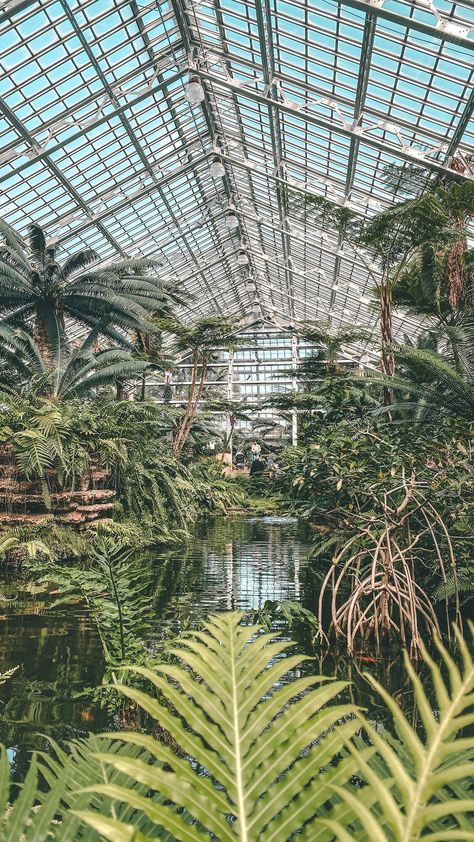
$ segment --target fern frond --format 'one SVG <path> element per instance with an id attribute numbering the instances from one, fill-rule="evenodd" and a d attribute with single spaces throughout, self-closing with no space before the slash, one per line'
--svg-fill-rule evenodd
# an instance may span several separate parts
<path id="1" fill-rule="evenodd" d="M 365 676 L 382 698 L 392 717 L 396 736 L 387 739 L 371 724 L 361 717 L 368 736 L 384 763 L 385 774 L 376 773 L 370 760 L 360 762 L 360 775 L 365 783 L 364 798 L 357 798 L 353 790 L 342 787 L 337 788 L 337 794 L 353 817 L 347 824 L 357 829 L 357 838 L 382 840 L 388 842 L 445 842 L 452 839 L 467 841 L 474 838 L 471 819 L 474 808 L 474 797 L 468 786 L 473 774 L 474 742 L 472 731 L 474 724 L 473 694 L 474 690 L 474 662 L 462 637 L 456 633 L 462 658 L 462 667 L 458 666 L 439 639 L 435 639 L 442 666 L 449 677 L 446 684 L 441 670 L 423 646 L 423 657 L 430 670 L 434 696 L 433 704 L 407 655 L 405 659 L 405 667 L 412 683 L 422 728 L 419 732 L 412 726 L 392 696 L 370 675 Z M 352 747 L 353 757 L 358 752 Z M 374 826 L 379 835 L 374 837 Z"/>
<path id="2" fill-rule="evenodd" d="M 126 733 L 115 735 L 126 742 L 141 743 L 157 760 L 155 767 L 102 753 L 98 759 L 153 789 L 168 800 L 160 806 L 151 803 L 149 798 L 135 798 L 126 787 L 100 786 L 95 790 L 136 808 L 178 839 L 192 842 L 211 833 L 222 842 L 240 839 L 268 842 L 290 838 L 304 823 L 322 809 L 331 792 L 330 783 L 347 781 L 357 766 L 348 756 L 330 771 L 326 771 L 345 740 L 349 740 L 358 727 L 352 704 L 330 704 L 344 688 L 344 682 L 313 676 L 299 678 L 275 689 L 283 675 L 306 659 L 300 655 L 281 657 L 288 644 L 267 634 L 260 634 L 258 626 L 241 626 L 241 612 L 210 617 L 203 630 L 182 638 L 172 652 L 182 665 L 162 664 L 155 670 L 133 669 L 154 684 L 163 703 L 134 688 L 119 686 L 120 691 L 140 705 L 168 731 L 183 753 L 177 754 L 164 744 L 144 735 Z M 101 823 L 101 832 L 110 840 L 135 838 L 124 825 L 108 829 Z M 98 830 L 97 815 L 81 813 L 83 819 Z M 192 828 L 182 820 L 182 808 L 195 819 Z"/>

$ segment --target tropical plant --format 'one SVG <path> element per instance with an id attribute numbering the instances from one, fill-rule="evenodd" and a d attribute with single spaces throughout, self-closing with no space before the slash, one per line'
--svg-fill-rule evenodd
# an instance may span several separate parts
<path id="1" fill-rule="evenodd" d="M 152 834 L 151 838 L 157 838 L 153 824 L 145 815 L 137 816 L 135 808 L 120 804 L 95 792 L 78 793 L 78 789 L 90 786 L 94 782 L 127 787 L 138 796 L 145 797 L 148 791 L 147 785 L 137 783 L 128 775 L 105 766 L 95 755 L 100 752 L 113 754 L 118 751 L 124 760 L 127 756 L 132 761 L 138 758 L 143 762 L 150 762 L 151 757 L 141 746 L 125 745 L 104 737 L 90 736 L 86 739 L 78 740 L 63 747 L 50 740 L 50 750 L 33 756 L 26 778 L 16 799 L 10 803 L 9 764 L 6 749 L 0 747 L 0 835 L 3 842 L 67 842 L 99 842 L 105 837 L 86 825 L 70 809 L 73 805 L 78 811 L 90 809 L 100 812 L 106 822 L 108 817 L 128 823 L 133 820 L 137 833 L 144 832 Z M 162 799 L 155 794 L 156 803 L 161 803 Z"/>
<path id="2" fill-rule="evenodd" d="M 147 361 L 134 359 L 128 351 L 118 348 L 105 349 L 94 352 L 92 348 L 97 337 L 98 330 L 91 331 L 78 348 L 71 352 L 64 347 L 58 334 L 57 339 L 46 360 L 39 346 L 27 331 L 0 323 L 0 385 L 3 389 L 14 393 L 22 389 L 26 383 L 34 392 L 47 395 L 53 399 L 68 399 L 94 395 L 100 387 L 111 386 L 126 379 L 135 378 L 144 373 L 148 365 Z"/>
<path id="3" fill-rule="evenodd" d="M 195 322 L 187 325 L 171 320 L 158 320 L 159 327 L 175 336 L 173 351 L 175 356 L 188 357 L 191 361 L 190 384 L 187 390 L 187 398 L 185 408 L 181 418 L 176 426 L 173 434 L 172 453 L 174 457 L 179 457 L 188 438 L 197 415 L 199 405 L 203 398 L 209 364 L 213 358 L 217 359 L 219 349 L 235 347 L 236 341 L 236 335 L 237 325 L 234 319 L 227 318 L 206 316 L 199 319 Z"/>
<path id="4" fill-rule="evenodd" d="M 199 501 L 199 507 L 201 514 L 226 514 L 230 510 L 243 507 L 247 501 L 241 486 L 235 483 L 233 478 L 225 477 L 221 462 L 213 459 L 203 459 L 189 466 L 191 480 L 197 497 Z"/>
<path id="5" fill-rule="evenodd" d="M 59 808 L 64 785 L 64 774 L 56 780 L 54 785 L 43 799 L 42 807 L 38 810 L 39 778 L 37 757 L 33 757 L 19 796 L 12 805 L 9 801 L 10 794 L 9 775 L 10 768 L 7 751 L 4 747 L 0 747 L 0 836 L 3 842 L 47 842 L 51 837 L 51 829 L 54 825 L 54 820 Z"/>
<path id="6" fill-rule="evenodd" d="M 357 759 L 348 756 L 343 747 L 359 727 L 351 704 L 338 703 L 328 706 L 344 688 L 344 682 L 328 680 L 319 676 L 300 677 L 282 686 L 279 679 L 306 659 L 303 655 L 280 657 L 289 644 L 259 631 L 259 626 L 242 626 L 240 612 L 211 616 L 202 629 L 182 638 L 173 650 L 181 665 L 162 664 L 154 672 L 141 668 L 132 670 L 152 682 L 161 700 L 124 685 L 119 689 L 130 699 L 143 707 L 170 735 L 174 748 L 143 734 L 121 733 L 114 736 L 127 744 L 143 746 L 155 759 L 154 766 L 103 752 L 96 757 L 107 766 L 127 774 L 168 800 L 161 806 L 148 797 L 138 796 L 126 787 L 105 785 L 94 786 L 95 792 L 132 807 L 149 818 L 173 838 L 188 842 L 211 835 L 217 840 L 287 840 L 317 814 L 324 813 L 334 786 L 345 784 L 358 769 Z M 133 825 L 84 811 L 75 814 L 112 841 L 137 839 Z M 340 752 L 346 755 L 332 768 L 331 763 Z M 372 751 L 367 747 L 360 752 L 365 759 Z"/>
<path id="7" fill-rule="evenodd" d="M 413 312 L 426 315 L 444 324 L 454 324 L 466 308 L 472 308 L 474 304 L 474 293 L 472 266 L 473 250 L 468 248 L 467 233 L 473 214 L 470 186 L 465 186 L 464 176 L 469 162 L 460 156 L 454 156 L 450 163 L 451 172 L 434 175 L 415 165 L 405 163 L 401 165 L 392 164 L 387 167 L 386 180 L 393 192 L 411 196 L 431 192 L 437 188 L 453 188 L 450 213 L 459 230 L 458 236 L 450 247 L 444 250 L 428 249 L 421 253 L 401 278 L 394 293 L 394 303 L 407 307 Z"/>
<path id="8" fill-rule="evenodd" d="M 112 668 L 123 662 L 142 661 L 146 654 L 143 637 L 150 630 L 151 607 L 151 574 L 143 562 L 130 547 L 124 546 L 116 536 L 104 534 L 102 530 L 91 552 L 91 557 L 87 566 L 48 565 L 46 572 L 43 564 L 30 567 L 31 573 L 39 572 L 38 584 L 54 586 L 58 593 L 57 597 L 49 606 L 50 610 L 70 601 L 78 600 L 86 605 L 97 629 L 108 666 Z"/>
<path id="9" fill-rule="evenodd" d="M 331 632 L 343 638 L 352 652 L 357 640 L 375 639 L 376 644 L 392 630 L 416 651 L 420 640 L 420 628 L 439 622 L 431 606 L 431 592 L 441 581 L 447 585 L 449 575 L 456 577 L 456 568 L 468 565 L 472 530 L 472 456 L 469 442 L 470 428 L 445 420 L 443 424 L 428 426 L 398 425 L 339 423 L 320 430 L 318 436 L 305 448 L 291 449 L 284 456 L 277 483 L 286 500 L 318 529 L 314 553 L 327 563 L 326 572 L 322 575 L 318 613 L 320 636 Z M 460 622 L 458 588 L 445 589 L 445 602 L 449 598 Z M 451 606 L 446 604 L 447 632 L 450 626 Z"/>
<path id="10" fill-rule="evenodd" d="M 158 326 L 160 320 L 152 319 L 153 331 L 138 330 L 134 332 L 133 344 L 135 357 L 147 363 L 147 369 L 142 372 L 139 394 L 139 399 L 145 402 L 147 394 L 147 373 L 152 375 L 158 373 L 163 377 L 165 381 L 164 386 L 160 388 L 165 392 L 163 399 L 166 399 L 170 387 L 168 382 L 171 372 L 174 367 L 174 361 L 163 342 L 162 332 Z"/>
<path id="11" fill-rule="evenodd" d="M 207 401 L 203 408 L 203 411 L 225 415 L 228 421 L 227 428 L 227 432 L 222 446 L 221 461 L 224 461 L 224 456 L 232 446 L 233 437 L 236 425 L 238 421 L 248 422 L 252 421 L 252 416 L 249 411 L 249 407 L 245 405 L 245 401 L 222 400 Z"/>
<path id="12" fill-rule="evenodd" d="M 280 414 L 295 410 L 297 414 L 298 430 L 298 440 L 302 442 L 309 441 L 315 436 L 322 425 L 353 417 L 361 418 L 374 407 L 378 406 L 378 401 L 372 395 L 363 378 L 354 375 L 355 362 L 340 363 L 344 353 L 344 346 L 362 342 L 367 343 L 369 336 L 362 329 L 348 328 L 334 332 L 325 322 L 304 323 L 298 330 L 299 337 L 315 347 L 312 352 L 299 361 L 298 368 L 291 373 L 298 382 L 298 390 L 271 395 L 263 404 L 277 409 Z"/>
<path id="13" fill-rule="evenodd" d="M 439 667 L 423 646 L 422 653 L 431 674 L 433 697 L 429 695 L 406 656 L 405 667 L 413 685 L 421 728 L 417 731 L 410 724 L 390 694 L 368 673 L 367 679 L 380 695 L 393 720 L 393 731 L 383 734 L 361 714 L 357 714 L 368 738 L 376 750 L 376 758 L 361 759 L 358 773 L 365 785 L 362 799 L 351 788 L 336 786 L 335 791 L 340 801 L 325 824 L 331 832 L 326 840 L 376 840 L 380 842 L 415 842 L 422 839 L 428 842 L 468 841 L 474 839 L 472 780 L 474 749 L 472 730 L 474 723 L 473 697 L 474 681 L 474 662 L 466 644 L 458 632 L 457 638 L 462 658 L 460 667 L 435 636 L 435 643 L 441 662 Z M 351 748 L 353 756 L 358 756 L 357 749 Z"/>
<path id="14" fill-rule="evenodd" d="M 167 282 L 144 273 L 156 271 L 157 265 L 152 260 L 130 259 L 90 269 L 90 265 L 99 261 L 97 253 L 89 249 L 71 255 L 62 264 L 58 262 L 56 244 L 48 243 L 43 228 L 35 224 L 29 225 L 27 241 L 4 222 L 0 220 L 0 231 L 5 243 L 0 249 L 0 310 L 4 322 L 23 326 L 33 320 L 33 336 L 47 369 L 52 368 L 59 338 L 60 345 L 66 345 L 67 317 L 88 328 L 98 329 L 99 333 L 112 339 L 117 346 L 129 346 L 127 338 L 117 327 L 127 330 L 140 328 L 149 323 L 150 314 L 169 315 L 171 305 L 180 298 Z"/>
<path id="15" fill-rule="evenodd" d="M 365 268 L 374 285 L 380 308 L 381 356 L 381 371 L 390 378 L 395 372 L 393 350 L 393 298 L 396 287 L 417 266 L 425 265 L 439 255 L 448 263 L 447 274 L 453 284 L 460 284 L 461 274 L 466 291 L 470 286 L 471 268 L 461 269 L 461 264 L 471 265 L 464 257 L 466 234 L 464 225 L 460 226 L 460 218 L 465 219 L 474 215 L 474 187 L 471 181 L 430 188 L 417 197 L 400 203 L 366 221 L 347 208 L 339 206 L 319 196 L 305 196 L 304 213 L 314 216 L 322 223 L 329 223 L 337 230 L 342 240 L 347 242 Z M 386 405 L 393 402 L 390 386 L 384 385 L 384 398 Z M 432 276 L 430 283 L 434 291 L 435 282 Z M 453 263 L 454 251 L 456 270 Z"/>
<path id="16" fill-rule="evenodd" d="M 432 422 L 441 416 L 462 418 L 470 422 L 474 421 L 474 343 L 462 354 L 460 344 L 456 343 L 457 351 L 456 359 L 452 354 L 441 354 L 436 351 L 406 345 L 398 347 L 396 351 L 401 371 L 390 383 L 395 394 L 393 403 L 388 409 L 394 415 L 408 416 L 419 422 Z M 371 376 L 371 382 L 386 382 L 386 380 Z"/>
<path id="17" fill-rule="evenodd" d="M 88 472 L 94 464 L 107 472 L 124 460 L 126 455 L 120 437 L 111 438 L 104 410 L 106 404 L 83 402 L 79 400 L 56 401 L 41 395 L 36 396 L 31 389 L 23 393 L 2 393 L 3 412 L 1 417 L 0 438 L 3 459 L 8 462 L 9 476 L 29 483 L 28 490 L 30 494 L 36 494 L 36 486 L 40 487 L 47 509 L 53 509 L 51 493 L 73 492 L 84 479 L 88 482 Z"/>
<path id="18" fill-rule="evenodd" d="M 421 653 L 431 674 L 433 694 L 426 688 L 407 657 L 406 668 L 419 714 L 412 724 L 391 695 L 369 673 L 366 678 L 380 696 L 386 711 L 385 723 L 373 724 L 361 710 L 338 699 L 346 684 L 317 675 L 293 676 L 304 656 L 283 654 L 292 645 L 243 622 L 242 613 L 229 613 L 210 617 L 202 629 L 181 637 L 174 648 L 176 660 L 153 669 L 131 668 L 131 672 L 150 683 L 159 698 L 123 684 L 115 688 L 146 711 L 158 725 L 158 736 L 128 731 L 75 741 L 63 748 L 52 742 L 52 752 L 34 757 L 20 796 L 12 807 L 9 803 L 9 766 L 5 750 L 0 755 L 0 828 L 5 842 L 45 842 L 49 840 L 140 842 L 157 839 L 186 842 L 212 837 L 218 842 L 285 842 L 297 838 L 305 842 L 439 842 L 472 840 L 473 799 L 472 794 L 474 661 L 459 633 L 460 665 L 435 637 L 440 666 L 424 646 Z M 38 768 L 47 784 L 38 789 Z"/>

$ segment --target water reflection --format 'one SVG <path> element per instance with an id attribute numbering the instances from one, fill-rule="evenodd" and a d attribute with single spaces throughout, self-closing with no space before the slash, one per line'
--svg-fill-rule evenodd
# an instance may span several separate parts
<path id="1" fill-rule="evenodd" d="M 0 672 L 19 665 L 19 669 L 11 681 L 0 687 L 0 741 L 15 749 L 18 775 L 22 773 L 29 749 L 44 747 L 43 734 L 62 739 L 114 726 L 92 698 L 91 689 L 101 684 L 104 666 L 99 638 L 89 617 L 80 605 L 69 605 L 49 611 L 47 606 L 55 597 L 32 590 L 20 576 L 4 572 L 0 584 L 1 595 L 14 601 L 3 602 L 0 611 Z M 258 609 L 268 600 L 299 600 L 307 609 L 316 610 L 319 580 L 308 559 L 307 536 L 292 519 L 245 519 L 222 519 L 198 525 L 194 539 L 180 552 L 157 554 L 143 563 L 151 563 L 155 572 L 155 618 L 153 638 L 156 642 L 188 627 L 211 611 Z M 370 715 L 382 725 L 388 715 L 363 676 L 364 670 L 376 675 L 406 710 L 412 710 L 412 697 L 399 652 L 390 652 L 376 661 L 364 655 L 349 661 L 338 649 L 313 648 L 308 640 L 304 646 L 316 659 L 303 669 L 337 675 L 353 682 L 346 693 L 357 703 L 368 709 Z"/>
<path id="2" fill-rule="evenodd" d="M 255 609 L 261 607 L 266 600 L 299 599 L 301 587 L 301 569 L 307 562 L 306 540 L 298 533 L 296 522 L 290 519 L 263 518 L 255 519 L 219 521 L 212 526 L 201 526 L 192 545 L 184 556 L 172 560 L 165 580 L 159 607 L 168 621 L 176 628 L 182 620 L 193 619 L 211 611 Z"/>

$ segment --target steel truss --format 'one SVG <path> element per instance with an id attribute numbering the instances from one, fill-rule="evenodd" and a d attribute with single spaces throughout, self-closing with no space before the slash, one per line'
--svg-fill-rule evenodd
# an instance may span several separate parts
<path id="1" fill-rule="evenodd" d="M 326 0 L 322 4 L 297 0 L 9 0 L 0 13 L 0 215 L 22 231 L 31 219 L 44 225 L 66 254 L 86 245 L 96 249 L 104 262 L 122 254 L 160 257 L 163 271 L 190 293 L 190 313 L 230 313 L 246 321 L 260 317 L 280 326 L 308 319 L 329 318 L 336 327 L 357 321 L 376 330 L 376 315 L 370 305 L 371 280 L 360 255 L 344 246 L 344 231 L 326 231 L 299 216 L 288 196 L 320 194 L 367 217 L 398 200 L 386 189 L 386 165 L 406 162 L 422 166 L 427 173 L 448 172 L 454 155 L 466 161 L 465 178 L 474 178 L 469 164 L 474 132 L 474 3 L 470 0 L 448 4 L 441 0 Z M 202 104 L 191 107 L 185 96 L 190 74 L 199 77 L 205 94 Z M 417 332 L 417 321 L 399 313 L 395 321 L 398 334 Z M 209 167 L 217 155 L 225 168 L 224 178 L 212 178 Z M 230 209 L 238 217 L 237 229 L 226 225 Z M 242 248 L 249 259 L 244 268 L 236 257 Z"/>

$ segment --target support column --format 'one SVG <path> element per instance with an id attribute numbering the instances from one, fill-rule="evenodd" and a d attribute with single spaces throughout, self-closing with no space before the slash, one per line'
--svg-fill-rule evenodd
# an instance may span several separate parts
<path id="1" fill-rule="evenodd" d="M 228 367 L 227 390 L 227 400 L 232 404 L 234 400 L 233 385 L 234 354 L 234 350 L 229 350 L 228 355 Z M 231 459 L 231 467 L 233 464 L 233 435 L 230 435 L 231 431 L 231 424 L 230 419 L 228 419 L 227 432 L 227 437 L 229 437 L 229 442 L 228 446 Z"/>
<path id="2" fill-rule="evenodd" d="M 298 426 L 297 409 L 292 409 L 292 446 L 297 446 L 298 440 Z M 298 338 L 294 333 L 292 336 L 292 368 L 295 373 L 298 365 Z M 298 387 L 297 379 L 295 374 L 292 380 L 292 386 L 293 392 L 296 392 Z"/>

